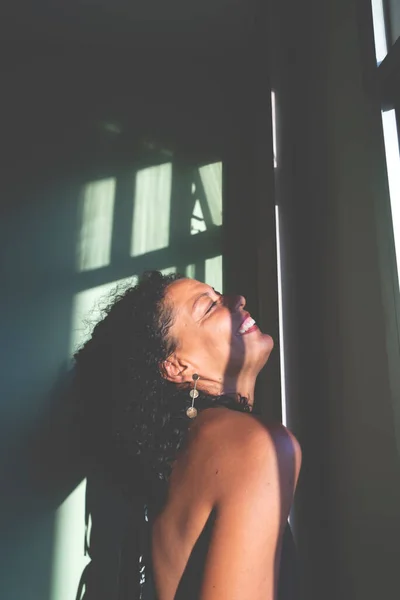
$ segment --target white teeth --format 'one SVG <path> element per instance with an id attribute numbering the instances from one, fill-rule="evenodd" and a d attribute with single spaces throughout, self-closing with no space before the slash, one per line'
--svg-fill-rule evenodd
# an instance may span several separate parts
<path id="1" fill-rule="evenodd" d="M 255 320 L 250 317 L 248 317 L 244 322 L 239 330 L 239 333 L 242 334 L 244 333 L 251 327 L 255 324 Z"/>

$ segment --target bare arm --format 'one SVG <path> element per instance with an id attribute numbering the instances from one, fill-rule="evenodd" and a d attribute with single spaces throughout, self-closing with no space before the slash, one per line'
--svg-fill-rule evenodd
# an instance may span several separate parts
<path id="1" fill-rule="evenodd" d="M 276 596 L 282 535 L 290 509 L 300 468 L 301 456 L 300 447 L 292 434 L 282 426 L 267 427 L 252 416 L 231 412 L 217 424 L 219 436 L 213 436 L 211 443 L 214 447 L 209 467 L 214 476 L 216 519 L 207 557 L 200 600 L 275 600 Z"/>

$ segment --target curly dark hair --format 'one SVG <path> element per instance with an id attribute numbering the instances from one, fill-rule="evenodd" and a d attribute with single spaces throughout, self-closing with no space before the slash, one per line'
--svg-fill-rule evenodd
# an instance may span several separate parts
<path id="1" fill-rule="evenodd" d="M 174 318 L 174 311 L 165 298 L 166 287 L 183 276 L 177 275 L 164 275 L 157 271 L 145 272 L 136 285 L 122 291 L 114 290 L 111 302 L 94 328 L 90 338 L 75 355 L 75 368 L 84 421 L 90 431 L 88 446 L 94 460 L 105 463 L 128 493 L 141 496 L 153 515 L 163 504 L 173 461 L 184 443 L 190 422 L 185 412 L 190 403 L 189 384 L 178 385 L 170 382 L 163 376 L 162 363 L 177 348 L 177 342 L 169 332 Z M 250 413 L 251 408 L 245 398 L 232 395 L 215 396 L 200 392 L 196 402 L 197 411 L 219 406 Z M 144 551 L 139 548 L 139 559 L 143 562 Z M 140 586 L 135 597 L 141 597 Z M 141 487 L 138 491 L 138 479 Z"/>

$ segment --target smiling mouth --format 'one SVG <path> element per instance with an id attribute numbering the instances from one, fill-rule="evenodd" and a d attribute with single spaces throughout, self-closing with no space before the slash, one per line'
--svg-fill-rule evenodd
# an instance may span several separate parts
<path id="1" fill-rule="evenodd" d="M 252 331 L 254 331 L 258 328 L 255 321 L 252 317 L 249 316 L 244 320 L 239 329 L 238 334 L 239 335 L 243 335 Z"/>

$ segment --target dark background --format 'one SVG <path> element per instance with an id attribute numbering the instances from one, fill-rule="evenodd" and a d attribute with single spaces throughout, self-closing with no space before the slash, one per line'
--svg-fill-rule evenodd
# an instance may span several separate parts
<path id="1" fill-rule="evenodd" d="M 213 242 L 215 252 L 223 250 L 225 287 L 245 292 L 253 312 L 278 341 L 274 205 L 280 205 L 288 420 L 303 446 L 303 469 L 293 518 L 306 598 L 346 599 L 393 598 L 397 595 L 400 521 L 399 444 L 398 293 L 380 117 L 380 98 L 375 82 L 370 8 L 355 0 L 256 2 L 221 0 L 210 2 L 74 2 L 7 3 L 2 5 L 1 32 L 2 177 L 1 186 L 1 406 L 1 594 L 8 600 L 50 600 L 56 509 L 84 476 L 69 403 L 54 411 L 52 387 L 68 359 L 74 294 L 152 266 L 163 268 L 174 263 L 182 241 L 176 233 L 169 253 L 133 263 L 126 258 L 123 229 L 127 221 L 120 209 L 109 271 L 83 276 L 75 272 L 78 194 L 83 182 L 127 172 L 138 164 L 156 164 L 165 148 L 182 163 L 224 162 L 224 223 L 222 240 Z M 276 351 L 264 383 L 262 402 L 279 415 L 279 356 Z M 270 101 L 271 87 L 278 93 L 278 166 L 273 177 Z M 47 465 L 35 455 L 37 438 L 45 440 Z M 209 242 L 193 246 L 193 259 L 203 259 Z M 105 124 L 116 124 L 119 134 Z"/>

